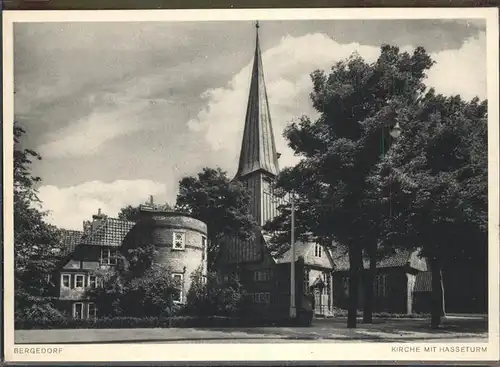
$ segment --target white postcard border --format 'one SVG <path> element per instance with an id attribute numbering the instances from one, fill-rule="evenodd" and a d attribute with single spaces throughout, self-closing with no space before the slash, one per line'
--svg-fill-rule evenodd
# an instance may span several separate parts
<path id="1" fill-rule="evenodd" d="M 498 92 L 499 88 L 498 71 L 498 8 L 358 8 L 354 9 L 295 9 L 181 10 L 69 11 L 3 11 L 3 42 L 4 152 L 3 156 L 4 170 L 4 275 L 13 274 L 13 200 L 12 195 L 13 135 L 13 22 L 58 22 L 191 21 L 298 20 L 321 19 L 487 19 L 488 116 L 489 170 L 489 307 L 489 337 L 487 343 L 389 343 L 368 342 L 345 343 L 325 342 L 319 343 L 245 344 L 104 344 L 44 345 L 14 345 L 14 328 L 13 276 L 4 276 L 4 335 L 6 360 L 14 362 L 42 361 L 47 362 L 86 361 L 94 362 L 107 361 L 231 361 L 338 360 L 369 361 L 373 360 L 402 361 L 443 361 L 450 360 L 473 361 L 493 361 L 499 359 L 499 206 L 499 125 Z M 459 347 L 480 348 L 486 347 L 486 351 L 463 352 Z M 393 351 L 398 345 L 409 349 L 401 351 Z M 456 347 L 457 351 L 444 351 L 444 348 Z M 426 351 L 425 347 L 435 347 L 433 351 Z"/>

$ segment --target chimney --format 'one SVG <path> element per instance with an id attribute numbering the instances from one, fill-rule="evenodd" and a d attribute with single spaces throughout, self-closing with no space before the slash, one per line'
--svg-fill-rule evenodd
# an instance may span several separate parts
<path id="1" fill-rule="evenodd" d="M 101 208 L 99 208 L 98 211 L 98 213 L 93 215 L 92 218 L 92 225 L 91 223 L 92 231 L 93 231 L 98 227 L 103 220 L 107 218 L 107 216 L 101 212 Z"/>
<path id="2" fill-rule="evenodd" d="M 86 232 L 90 231 L 92 227 L 92 225 L 91 221 L 83 221 L 83 231 Z"/>

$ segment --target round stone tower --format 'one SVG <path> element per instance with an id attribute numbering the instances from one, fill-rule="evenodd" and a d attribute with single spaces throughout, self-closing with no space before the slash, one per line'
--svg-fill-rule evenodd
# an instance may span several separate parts
<path id="1" fill-rule="evenodd" d="M 140 211 L 140 218 L 136 226 L 136 230 L 133 236 L 134 247 L 152 244 L 156 247 L 157 255 L 154 260 L 156 263 L 166 265 L 172 273 L 172 277 L 180 284 L 179 294 L 174 301 L 185 303 L 187 293 L 191 285 L 192 277 L 196 271 L 200 270 L 203 277 L 207 275 L 207 225 L 203 222 L 188 215 L 170 211 L 165 211 L 160 209 L 143 206 Z"/>

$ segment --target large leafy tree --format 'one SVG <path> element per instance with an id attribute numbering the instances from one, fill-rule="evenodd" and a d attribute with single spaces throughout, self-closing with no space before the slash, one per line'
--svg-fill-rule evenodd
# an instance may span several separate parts
<path id="1" fill-rule="evenodd" d="M 251 238 L 256 224 L 250 212 L 250 195 L 240 182 L 228 179 L 226 172 L 218 168 L 205 168 L 195 176 L 184 177 L 179 184 L 179 192 L 177 196 L 176 210 L 187 213 L 205 222 L 208 228 L 208 267 L 212 267 L 217 255 L 219 239 L 223 236 L 233 236 L 243 239 Z"/>
<path id="2" fill-rule="evenodd" d="M 349 59 L 335 63 L 329 73 L 317 70 L 312 74 L 313 90 L 311 94 L 312 103 L 319 116 L 315 121 L 305 116 L 287 127 L 285 134 L 289 145 L 302 160 L 295 166 L 282 171 L 278 178 L 277 186 L 287 192 L 294 192 L 297 198 L 297 220 L 304 235 L 327 245 L 331 245 L 333 240 L 347 247 L 350 265 L 348 327 L 355 327 L 358 304 L 358 288 L 363 266 L 363 249 L 368 250 L 373 259 L 376 254 L 379 225 L 377 209 L 370 201 L 367 178 L 381 158 L 390 148 L 391 142 L 389 134 L 400 114 L 418 102 L 425 90 L 424 79 L 433 62 L 423 48 L 416 48 L 413 53 L 402 52 L 396 47 L 384 45 L 378 58 L 374 63 L 368 63 L 358 55 L 352 55 Z M 288 208 L 269 227 L 279 229 L 288 228 Z M 365 289 L 367 293 L 365 309 L 371 314 L 370 304 L 374 269 L 373 265 Z"/>
<path id="3" fill-rule="evenodd" d="M 421 247 L 421 255 L 427 258 L 432 272 L 432 327 L 439 327 L 444 310 L 444 299 L 441 270 L 447 265 L 466 260 L 470 264 L 484 264 L 487 260 L 487 138 L 487 103 L 476 98 L 471 101 L 464 101 L 459 96 L 445 97 L 430 90 L 417 108 L 410 112 L 401 137 L 377 168 L 370 180 L 385 202 L 391 202 L 392 212 L 384 216 L 381 234 L 384 242 L 390 245 L 410 248 Z"/>
<path id="4" fill-rule="evenodd" d="M 42 179 L 33 175 L 31 171 L 32 161 L 42 159 L 37 152 L 22 147 L 21 140 L 26 131 L 16 123 L 14 129 L 14 169 L 13 176 L 14 190 L 13 194 L 14 200 L 14 244 L 16 313 L 20 315 L 29 309 L 46 302 L 51 293 L 52 288 L 47 280 L 49 276 L 57 265 L 62 253 L 60 234 L 56 227 L 46 223 L 44 219 L 47 214 L 40 209 L 40 201 L 37 195 L 37 186 Z"/>

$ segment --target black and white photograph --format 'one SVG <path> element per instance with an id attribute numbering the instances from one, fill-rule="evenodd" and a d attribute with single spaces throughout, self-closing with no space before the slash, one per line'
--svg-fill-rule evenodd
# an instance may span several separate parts
<path id="1" fill-rule="evenodd" d="M 150 17 L 130 11 L 24 13 L 4 13 L 4 113 L 5 325 L 6 357 L 16 361 L 41 360 L 211 360 L 235 360 L 238 348 L 248 355 L 238 360 L 297 359 L 366 360 L 495 360 L 499 354 L 498 115 L 498 9 L 411 9 L 366 11 L 349 17 L 349 10 L 322 10 L 252 11 L 148 12 Z"/>

